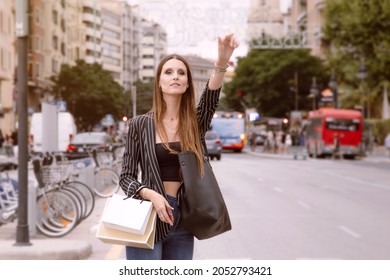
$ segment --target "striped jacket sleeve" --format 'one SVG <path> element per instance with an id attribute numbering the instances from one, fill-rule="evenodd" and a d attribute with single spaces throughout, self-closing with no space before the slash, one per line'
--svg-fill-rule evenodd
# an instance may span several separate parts
<path id="1" fill-rule="evenodd" d="M 209 129 L 213 116 L 218 105 L 221 88 L 214 90 L 209 89 L 208 82 L 204 89 L 199 102 L 197 109 L 197 115 L 199 126 L 201 139 L 203 139 L 206 132 Z"/>
<path id="2" fill-rule="evenodd" d="M 138 168 L 140 157 L 140 144 L 139 131 L 137 125 L 136 118 L 134 118 L 129 121 L 129 125 L 128 132 L 125 149 L 123 157 L 123 162 L 121 174 L 119 183 L 121 188 L 126 195 L 129 196 L 133 195 L 140 188 L 142 184 L 138 180 Z"/>

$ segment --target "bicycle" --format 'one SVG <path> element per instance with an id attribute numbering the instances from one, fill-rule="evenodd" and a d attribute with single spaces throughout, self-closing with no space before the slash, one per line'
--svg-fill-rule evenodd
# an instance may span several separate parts
<path id="1" fill-rule="evenodd" d="M 10 178 L 8 172 L 9 170 L 13 170 L 15 168 L 7 163 L 5 164 L 0 164 L 0 226 L 7 223 L 12 222 L 17 218 L 18 200 L 18 185 L 16 180 Z"/>
<path id="2" fill-rule="evenodd" d="M 36 225 L 40 232 L 50 237 L 58 237 L 66 235 L 74 229 L 80 222 L 91 214 L 95 204 L 95 198 L 93 193 L 89 187 L 81 182 L 70 180 L 71 168 L 71 164 L 61 155 L 40 154 L 32 159 L 35 177 L 38 183 L 37 209 L 37 220 Z"/>
<path id="3" fill-rule="evenodd" d="M 115 193 L 119 190 L 119 176 L 117 172 L 113 168 L 109 167 L 112 164 L 112 158 L 106 150 L 88 149 L 87 151 L 90 156 L 93 160 L 95 164 L 94 169 L 94 183 L 93 188 L 96 195 L 103 198 L 111 197 Z M 107 161 L 107 156 L 111 159 Z"/>
<path id="4" fill-rule="evenodd" d="M 111 167 L 116 171 L 118 175 L 120 175 L 122 167 L 123 159 L 124 148 L 125 148 L 124 144 L 120 143 L 116 143 L 118 144 L 113 144 L 108 147 L 108 149 L 112 154 L 112 158 Z"/>

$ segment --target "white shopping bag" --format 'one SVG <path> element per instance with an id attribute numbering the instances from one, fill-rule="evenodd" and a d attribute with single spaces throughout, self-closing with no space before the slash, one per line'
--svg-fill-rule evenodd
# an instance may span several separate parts
<path id="1" fill-rule="evenodd" d="M 152 210 L 153 206 L 151 202 L 149 201 L 140 200 L 128 197 L 118 194 L 114 194 L 109 200 L 103 212 L 101 220 L 102 223 L 105 227 L 122 231 L 135 234 L 143 235 L 147 226 Z"/>

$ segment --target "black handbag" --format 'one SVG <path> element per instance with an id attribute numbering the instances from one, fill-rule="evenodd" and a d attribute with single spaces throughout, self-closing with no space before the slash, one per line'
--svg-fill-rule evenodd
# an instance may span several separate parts
<path id="1" fill-rule="evenodd" d="M 180 225 L 191 233 L 199 240 L 210 238 L 225 232 L 231 230 L 231 224 L 227 208 L 223 197 L 209 161 L 206 148 L 203 147 L 204 174 L 201 178 L 195 153 L 190 151 L 182 152 L 178 154 L 184 185 L 182 185 L 183 190 L 181 194 L 180 203 Z M 205 146 L 204 142 L 202 141 L 203 146 Z"/>

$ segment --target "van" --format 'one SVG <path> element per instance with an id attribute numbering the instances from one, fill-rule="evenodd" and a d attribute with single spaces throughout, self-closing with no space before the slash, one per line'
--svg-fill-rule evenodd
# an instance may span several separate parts
<path id="1" fill-rule="evenodd" d="M 74 118 L 72 114 L 68 112 L 58 112 L 58 151 L 62 152 L 65 151 L 67 146 L 72 138 L 77 132 L 77 130 Z M 43 121 L 42 116 L 42 112 L 32 113 L 30 125 L 30 147 L 32 152 L 42 152 Z"/>

